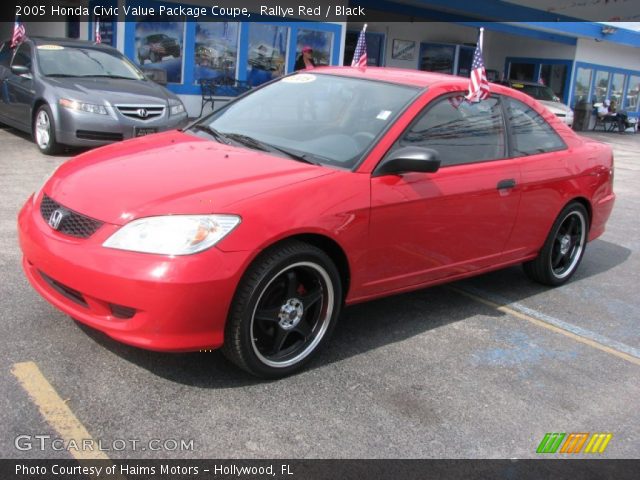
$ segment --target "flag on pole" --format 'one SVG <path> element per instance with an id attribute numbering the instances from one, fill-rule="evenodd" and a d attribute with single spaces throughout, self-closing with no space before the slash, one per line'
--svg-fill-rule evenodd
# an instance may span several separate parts
<path id="1" fill-rule="evenodd" d="M 367 64 L 367 57 L 366 40 L 365 33 L 367 28 L 367 24 L 365 24 L 361 32 L 360 32 L 358 40 L 351 65 L 353 67 L 366 68 Z"/>
<path id="2" fill-rule="evenodd" d="M 478 102 L 479 101 L 488 98 L 490 94 L 489 82 L 488 82 L 482 56 L 482 50 L 483 32 L 484 28 L 480 28 L 477 44 L 474 53 L 470 77 L 469 84 L 469 90 L 468 94 L 465 98 L 470 101 Z"/>
<path id="3" fill-rule="evenodd" d="M 101 44 L 101 40 L 100 23 L 99 18 L 96 18 L 95 33 L 95 43 Z"/>
<path id="4" fill-rule="evenodd" d="M 24 25 L 20 21 L 18 17 L 16 16 L 11 42 L 11 48 L 16 47 L 19 43 L 23 41 L 23 40 L 26 35 L 26 31 Z"/>

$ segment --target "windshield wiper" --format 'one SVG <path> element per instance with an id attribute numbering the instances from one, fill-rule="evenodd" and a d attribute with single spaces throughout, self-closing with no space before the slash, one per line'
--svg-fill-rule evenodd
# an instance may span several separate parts
<path id="1" fill-rule="evenodd" d="M 209 134 L 213 137 L 220 143 L 229 144 L 229 143 L 225 135 L 213 128 L 207 125 L 203 124 L 197 124 L 192 127 L 194 130 L 203 131 Z"/>
<path id="2" fill-rule="evenodd" d="M 102 78 L 121 79 L 136 80 L 136 79 L 137 78 L 118 75 L 106 74 L 92 74 L 88 75 L 83 75 L 80 77 L 85 78 L 91 77 L 91 78 L 95 77 Z"/>
<path id="3" fill-rule="evenodd" d="M 264 151 L 271 152 L 276 151 L 282 153 L 295 160 L 315 165 L 319 164 L 308 159 L 306 154 L 299 154 L 285 148 L 273 145 L 243 134 L 233 133 L 226 133 L 225 135 L 229 138 L 245 145 Z"/>
<path id="4" fill-rule="evenodd" d="M 62 77 L 60 78 L 69 77 L 78 77 L 78 75 L 69 74 L 61 73 L 50 73 L 52 74 L 47 74 L 44 76 L 49 77 Z"/>

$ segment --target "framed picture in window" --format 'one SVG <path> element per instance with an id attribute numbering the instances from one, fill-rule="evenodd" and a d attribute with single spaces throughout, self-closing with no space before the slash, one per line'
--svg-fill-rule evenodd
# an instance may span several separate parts
<path id="1" fill-rule="evenodd" d="M 400 60 L 414 60 L 415 48 L 416 42 L 407 40 L 394 39 L 392 47 L 392 58 Z"/>

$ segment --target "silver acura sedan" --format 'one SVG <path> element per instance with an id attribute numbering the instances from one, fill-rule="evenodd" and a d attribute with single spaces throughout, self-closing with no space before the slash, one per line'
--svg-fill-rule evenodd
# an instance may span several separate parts
<path id="1" fill-rule="evenodd" d="M 187 115 L 184 106 L 178 97 L 163 87 L 147 79 L 139 69 L 117 50 L 111 47 L 78 40 L 31 37 L 12 49 L 8 40 L 0 48 L 0 122 L 32 134 L 39 149 L 46 154 L 55 154 L 63 145 L 91 147 L 179 127 L 186 123 Z"/>

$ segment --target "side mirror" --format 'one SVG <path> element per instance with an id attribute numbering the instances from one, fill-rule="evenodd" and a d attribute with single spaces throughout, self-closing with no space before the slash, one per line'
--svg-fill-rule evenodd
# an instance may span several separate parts
<path id="1" fill-rule="evenodd" d="M 12 73 L 16 74 L 17 75 L 29 75 L 30 77 L 30 69 L 27 67 L 23 65 L 12 65 L 11 68 Z"/>
<path id="2" fill-rule="evenodd" d="M 373 172 L 373 176 L 394 175 L 410 172 L 419 172 L 432 173 L 437 171 L 440 167 L 440 160 L 438 157 L 438 152 L 432 149 L 420 147 L 414 147 L 410 146 L 397 149 L 386 157 Z"/>

